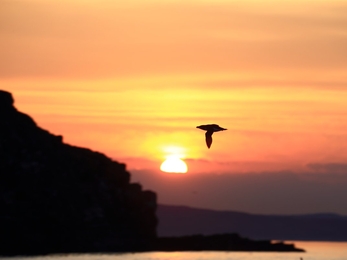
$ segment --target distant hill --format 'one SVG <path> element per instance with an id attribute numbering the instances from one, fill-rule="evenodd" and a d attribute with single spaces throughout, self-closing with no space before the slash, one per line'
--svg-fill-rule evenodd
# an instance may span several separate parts
<path id="1" fill-rule="evenodd" d="M 204 209 L 200 209 L 183 206 L 179 206 L 159 205 L 157 209 L 157 216 L 159 220 L 158 230 L 158 236 L 180 236 L 198 234 L 207 235 L 229 233 L 238 233 L 242 236 L 254 239 L 289 240 L 331 241 L 347 241 L 347 216 L 343 216 L 329 213 L 301 215 L 260 215 L 231 211 L 220 211 Z"/>

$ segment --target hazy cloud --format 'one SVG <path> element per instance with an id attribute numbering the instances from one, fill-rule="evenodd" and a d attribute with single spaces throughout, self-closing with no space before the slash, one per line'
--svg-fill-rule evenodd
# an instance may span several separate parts
<path id="1" fill-rule="evenodd" d="M 236 174 L 191 174 L 177 175 L 156 172 L 144 171 L 131 171 L 133 181 L 142 183 L 144 188 L 153 190 L 157 192 L 159 203 L 178 205 L 186 205 L 196 207 L 223 210 L 233 210 L 253 213 L 272 214 L 295 214 L 325 212 L 333 212 L 347 215 L 347 210 L 345 206 L 345 199 L 347 195 L 347 175 L 344 175 L 332 173 L 328 175 L 324 174 L 293 173 L 289 172 L 279 172 Z M 335 179 L 335 182 L 326 182 L 327 179 Z"/>
<path id="2" fill-rule="evenodd" d="M 307 165 L 309 169 L 311 169 L 318 172 L 335 173 L 343 173 L 347 175 L 347 163 L 312 163 Z"/>
<path id="3" fill-rule="evenodd" d="M 296 70 L 306 68 L 313 70 L 333 70 L 346 68 L 347 44 L 346 22 L 347 18 L 338 8 L 346 8 L 346 4 L 341 2 L 321 1 L 317 3 L 308 0 L 299 4 L 293 1 L 279 4 L 269 1 L 258 5 L 254 1 L 236 2 L 201 3 L 192 1 L 186 3 L 173 1 L 163 4 L 152 2 L 133 1 L 128 4 L 107 1 L 95 2 L 51 2 L 39 1 L 3 1 L 0 11 L 1 22 L 0 33 L 0 78 L 25 77 L 68 78 L 105 78 L 118 76 L 169 73 L 194 73 L 224 71 L 255 71 L 272 69 Z"/>

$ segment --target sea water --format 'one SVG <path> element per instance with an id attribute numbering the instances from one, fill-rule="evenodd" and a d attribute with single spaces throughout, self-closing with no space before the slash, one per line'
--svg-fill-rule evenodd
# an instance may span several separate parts
<path id="1" fill-rule="evenodd" d="M 285 243 L 294 243 L 297 248 L 302 248 L 306 250 L 306 253 L 300 252 L 270 252 L 219 252 L 206 251 L 198 252 L 161 252 L 139 253 L 113 254 L 79 254 L 57 255 L 26 257 L 22 256 L 18 257 L 2 257 L 1 260 L 302 260 L 347 260 L 347 242 L 309 242 L 294 241 Z"/>

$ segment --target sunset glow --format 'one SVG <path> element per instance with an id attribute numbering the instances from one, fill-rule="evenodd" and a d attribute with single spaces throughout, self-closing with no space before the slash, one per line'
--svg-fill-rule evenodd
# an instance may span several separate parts
<path id="1" fill-rule="evenodd" d="M 337 179 L 347 177 L 347 28 L 347 1 L 340 0 L 236 1 L 193 0 L 183 1 L 146 1 L 142 0 L 120 1 L 47 1 L 43 0 L 17 1 L 6 0 L 1 2 L 0 51 L 0 88 L 13 93 L 16 108 L 32 117 L 39 126 L 63 137 L 64 142 L 98 151 L 127 164 L 127 169 L 140 175 L 149 172 L 161 178 L 181 178 L 180 175 L 163 174 L 158 167 L 165 159 L 161 171 L 188 172 L 181 177 L 186 179 L 203 174 L 233 176 L 247 174 L 272 174 L 277 177 L 284 173 L 295 174 L 295 178 L 315 181 L 320 184 L 327 183 L 326 177 L 334 173 Z M 211 149 L 207 149 L 203 132 L 195 127 L 204 124 L 218 124 L 229 130 L 214 136 Z M 233 208 L 239 202 L 230 200 L 222 206 Z M 196 197 L 192 197 L 191 203 L 198 203 Z M 252 204 L 240 203 L 240 207 Z M 276 194 L 265 197 L 272 199 Z M 300 198 L 306 196 L 304 190 Z"/>

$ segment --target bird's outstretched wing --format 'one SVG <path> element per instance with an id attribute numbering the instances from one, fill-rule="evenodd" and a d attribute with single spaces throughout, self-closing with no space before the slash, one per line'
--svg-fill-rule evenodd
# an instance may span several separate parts
<path id="1" fill-rule="evenodd" d="M 207 131 L 205 134 L 206 140 L 206 144 L 209 149 L 212 143 L 212 137 L 213 131 Z"/>
<path id="2" fill-rule="evenodd" d="M 216 124 L 208 124 L 206 125 L 202 125 L 195 127 L 200 129 L 202 130 L 209 131 L 217 132 L 219 131 L 228 130 L 225 128 L 223 128 Z"/>

